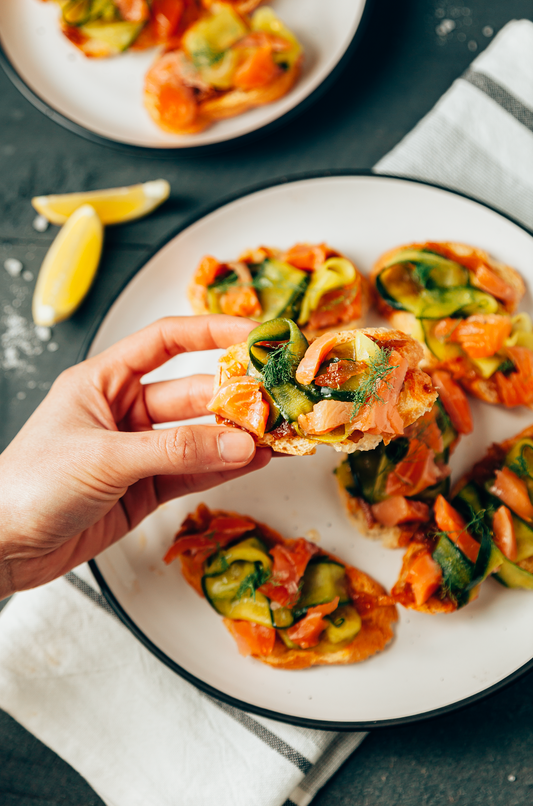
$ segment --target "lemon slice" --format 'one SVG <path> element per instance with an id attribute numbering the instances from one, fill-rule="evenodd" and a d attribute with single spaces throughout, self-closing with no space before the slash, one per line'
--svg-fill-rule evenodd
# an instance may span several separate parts
<path id="1" fill-rule="evenodd" d="M 170 191 L 170 184 L 165 179 L 158 179 L 141 184 L 125 187 L 78 193 L 33 197 L 32 202 L 33 207 L 53 224 L 60 225 L 64 224 L 71 214 L 84 204 L 89 204 L 95 209 L 103 225 L 116 224 L 136 219 L 148 214 L 168 198 Z"/>
<path id="2" fill-rule="evenodd" d="M 69 317 L 80 304 L 89 290 L 97 270 L 103 243 L 103 228 L 101 220 L 93 207 L 86 204 L 76 210 L 61 229 L 46 255 L 41 267 L 34 292 L 32 307 L 33 318 L 36 325 L 51 326 Z"/>

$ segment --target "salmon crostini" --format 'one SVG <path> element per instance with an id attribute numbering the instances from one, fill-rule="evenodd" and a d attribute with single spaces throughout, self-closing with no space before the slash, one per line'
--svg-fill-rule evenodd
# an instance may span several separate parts
<path id="1" fill-rule="evenodd" d="M 302 48 L 293 33 L 287 29 L 270 8 L 262 6 L 249 17 L 240 13 L 234 4 L 221 2 L 210 4 L 209 8 L 179 36 L 175 37 L 172 46 L 159 56 L 146 75 L 144 90 L 144 104 L 154 122 L 165 131 L 178 134 L 189 134 L 202 131 L 217 121 L 239 115 L 252 108 L 274 102 L 286 94 L 299 78 L 303 56 Z"/>
<path id="2" fill-rule="evenodd" d="M 310 343 L 292 320 L 277 318 L 259 326 L 250 333 L 247 342 L 230 347 L 220 359 L 213 397 L 206 408 L 217 415 L 217 422 L 240 427 L 253 434 L 259 446 L 269 446 L 279 452 L 301 455 L 314 453 L 318 444 L 329 444 L 338 451 L 349 453 L 358 450 L 370 450 L 382 442 L 387 444 L 432 408 L 437 396 L 430 377 L 417 367 L 423 352 L 420 345 L 410 337 L 398 331 L 383 329 L 368 329 L 324 334 Z"/>
<path id="3" fill-rule="evenodd" d="M 394 326 L 418 339 L 424 346 L 424 366 L 443 368 L 470 393 L 486 402 L 511 407 L 522 405 L 533 407 L 533 324 L 526 313 L 513 314 L 525 291 L 524 282 L 516 270 L 493 259 L 486 252 L 463 244 L 426 242 L 412 244 L 391 250 L 383 255 L 374 266 L 371 278 L 377 292 L 377 309 Z"/>
<path id="4" fill-rule="evenodd" d="M 204 257 L 197 268 L 187 293 L 195 314 L 220 313 L 245 317 L 261 322 L 280 317 L 289 318 L 296 322 L 308 338 L 332 330 L 352 329 L 361 325 L 369 306 L 369 284 L 353 263 L 338 252 L 325 244 L 298 243 L 286 251 L 265 247 L 246 251 L 234 263 L 223 263 L 210 256 Z"/>
<path id="5" fill-rule="evenodd" d="M 184 521 L 164 559 L 167 564 L 179 557 L 184 578 L 221 615 L 241 654 L 255 658 L 270 666 L 283 669 L 301 669 L 316 665 L 357 663 L 382 650 L 393 637 L 392 625 L 397 621 L 396 607 L 384 589 L 366 574 L 348 565 L 303 538 L 287 540 L 268 527 L 246 516 L 219 510 L 210 510 L 201 503 Z"/>
<path id="6" fill-rule="evenodd" d="M 141 50 L 157 46 L 171 47 L 179 43 L 185 30 L 213 5 L 212 0 L 53 0 L 61 9 L 60 25 L 63 35 L 89 58 L 109 58 L 131 49 Z M 245 14 L 250 13 L 260 4 L 261 0 L 226 0 L 238 13 Z"/>
<path id="7" fill-rule="evenodd" d="M 476 597 L 480 585 L 490 574 L 505 587 L 533 589 L 533 427 L 529 427 L 511 439 L 492 445 L 485 457 L 457 484 L 450 502 L 439 494 L 434 506 L 434 525 L 417 533 L 407 549 L 399 579 L 391 592 L 396 601 L 410 608 L 432 613 L 453 610 L 463 606 Z"/>
<path id="8" fill-rule="evenodd" d="M 345 458 L 335 471 L 341 495 L 350 517 L 365 536 L 381 539 L 390 548 L 407 545 L 422 523 L 430 521 L 432 505 L 439 494 L 446 495 L 449 491 L 449 459 L 462 434 L 470 433 L 473 427 L 468 402 L 462 389 L 450 379 L 447 386 L 455 385 L 455 405 L 451 408 L 447 398 L 441 396 L 431 410 L 405 429 L 404 435 L 396 438 L 387 445 L 382 443 L 371 451 L 356 451 Z M 461 417 L 457 416 L 457 398 L 462 398 Z"/>

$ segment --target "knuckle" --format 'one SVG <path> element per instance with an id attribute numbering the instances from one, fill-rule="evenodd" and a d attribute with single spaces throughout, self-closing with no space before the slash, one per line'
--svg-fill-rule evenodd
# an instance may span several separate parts
<path id="1" fill-rule="evenodd" d="M 169 461 L 175 466 L 182 467 L 195 467 L 200 463 L 202 456 L 202 448 L 201 443 L 194 429 L 188 426 L 183 426 L 176 429 L 173 433 L 168 435 L 166 442 L 166 448 Z"/>

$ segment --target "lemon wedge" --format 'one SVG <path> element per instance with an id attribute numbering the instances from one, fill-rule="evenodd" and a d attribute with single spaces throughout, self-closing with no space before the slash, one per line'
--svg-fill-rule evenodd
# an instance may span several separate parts
<path id="1" fill-rule="evenodd" d="M 64 224 L 71 214 L 84 204 L 90 204 L 97 213 L 103 225 L 117 224 L 136 219 L 148 214 L 168 198 L 170 191 L 170 184 L 164 178 L 126 187 L 78 193 L 34 197 L 31 202 L 36 211 L 53 224 L 60 225 Z"/>
<path id="2" fill-rule="evenodd" d="M 32 303 L 32 312 L 35 325 L 51 326 L 69 317 L 81 303 L 88 291 L 96 273 L 102 249 L 103 239 L 103 225 L 93 206 L 86 204 L 77 209 L 69 218 L 56 237 L 45 257 L 38 276 Z"/>

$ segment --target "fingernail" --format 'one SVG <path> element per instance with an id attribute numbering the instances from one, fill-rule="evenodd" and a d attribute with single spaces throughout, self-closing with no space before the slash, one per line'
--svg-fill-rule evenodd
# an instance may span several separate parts
<path id="1" fill-rule="evenodd" d="M 241 431 L 235 431 L 222 432 L 218 437 L 218 447 L 220 458 L 226 463 L 242 463 L 250 459 L 254 451 L 254 441 L 250 435 Z"/>

